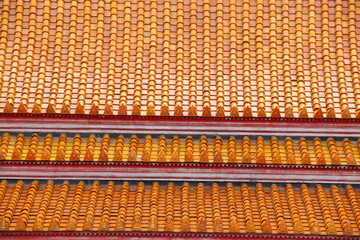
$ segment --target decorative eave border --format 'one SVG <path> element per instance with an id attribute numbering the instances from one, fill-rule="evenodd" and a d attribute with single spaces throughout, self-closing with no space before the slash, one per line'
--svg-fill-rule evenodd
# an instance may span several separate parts
<path id="1" fill-rule="evenodd" d="M 183 232 L 179 233 L 167 232 L 134 232 L 136 231 L 128 232 L 75 232 L 61 231 L 55 232 L 51 231 L 43 232 L 27 232 L 11 231 L 9 232 L 0 232 L 0 238 L 23 240 L 36 239 L 58 240 L 75 239 L 88 240 L 86 239 L 97 240 L 132 239 L 160 239 L 164 240 L 169 239 L 186 239 L 190 240 L 194 239 L 232 239 L 255 240 L 271 239 L 294 240 L 300 239 L 317 240 L 321 240 L 325 239 L 332 240 L 344 239 L 353 240 L 358 239 L 358 236 L 328 236 L 306 235 L 279 235 L 275 234 L 271 235 L 267 234 L 247 234 L 225 233 L 197 233 Z"/>
<path id="2" fill-rule="evenodd" d="M 325 183 L 360 184 L 360 166 L 333 166 L 299 165 L 249 164 L 185 163 L 123 162 L 66 162 L 44 161 L 0 161 L 0 170 L 2 179 L 33 179 L 86 180 L 119 180 L 152 181 L 183 181 L 240 182 L 280 182 L 293 183 Z"/>
<path id="3" fill-rule="evenodd" d="M 17 132 L 28 132 L 79 133 L 83 132 L 90 133 L 112 133 L 122 134 L 126 133 L 139 134 L 169 134 L 198 135 L 202 134 L 215 135 L 231 135 L 235 136 L 250 135 L 293 136 L 356 137 L 360 137 L 360 119 L 330 119 L 326 118 L 322 119 L 308 118 L 256 118 L 234 117 L 175 117 L 153 116 L 134 116 L 100 115 L 32 114 L 19 114 L 15 113 L 11 114 L 0 113 L 0 131 Z"/>

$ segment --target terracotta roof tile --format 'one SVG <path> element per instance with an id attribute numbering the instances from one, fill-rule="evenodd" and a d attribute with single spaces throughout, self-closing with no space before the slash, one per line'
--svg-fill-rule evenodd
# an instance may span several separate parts
<path id="1" fill-rule="evenodd" d="M 357 36 L 360 32 L 357 27 L 359 20 L 357 13 L 359 7 L 355 0 L 302 1 L 298 0 L 264 1 L 207 1 L 143 0 L 135 2 L 128 0 L 95 1 L 89 0 L 80 1 L 47 0 L 43 2 L 18 0 L 14 1 L 1 1 L 0 70 L 0 112 L 31 113 L 42 113 L 171 116 L 223 116 L 268 117 L 351 118 L 360 117 L 359 46 Z"/>
<path id="2" fill-rule="evenodd" d="M 0 183 L 0 230 L 19 231 L 75 230 L 128 231 L 132 230 L 149 231 L 175 231 L 265 233 L 340 235 L 359 235 L 359 187 L 349 185 L 345 187 L 333 185 L 325 185 L 271 184 L 208 183 L 137 182 L 81 182 L 73 181 L 55 182 L 35 181 L 27 183 L 12 180 L 8 182 L 4 180 Z"/>
<path id="3" fill-rule="evenodd" d="M 4 133 L 1 138 L 0 151 L 0 160 L 51 161 L 104 161 L 155 162 L 190 162 L 215 163 L 294 164 L 329 165 L 359 165 L 360 139 L 341 139 L 299 138 L 253 137 L 244 137 L 236 139 L 233 137 L 207 136 L 166 136 L 120 135 L 116 136 L 107 134 L 99 136 L 82 134 L 68 135 L 35 134 L 31 135 Z"/>

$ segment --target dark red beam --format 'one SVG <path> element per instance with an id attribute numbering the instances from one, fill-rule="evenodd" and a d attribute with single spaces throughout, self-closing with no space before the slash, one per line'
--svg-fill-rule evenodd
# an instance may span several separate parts
<path id="1" fill-rule="evenodd" d="M 47 114 L 0 114 L 0 131 L 45 132 L 69 132 L 78 133 L 82 132 L 95 133 L 111 133 L 172 134 L 181 134 L 194 135 L 198 134 L 227 135 L 253 135 L 292 136 L 317 136 L 340 137 L 360 137 L 360 119 L 303 119 L 295 118 L 291 119 L 285 118 L 235 118 L 227 117 L 223 118 L 209 117 L 161 117 L 139 116 L 108 116 Z"/>
<path id="2" fill-rule="evenodd" d="M 259 182 L 327 183 L 333 183 L 356 184 L 360 182 L 360 166 L 325 166 L 303 165 L 274 165 L 240 164 L 214 164 L 192 163 L 153 163 L 131 162 L 62 162 L 30 161 L 0 161 L 0 166 L 1 178 L 6 179 L 73 179 L 114 180 L 161 181 L 201 181 L 236 182 L 250 182 L 254 181 Z"/>
<path id="3" fill-rule="evenodd" d="M 288 235 L 276 234 L 272 235 L 268 234 L 249 234 L 227 233 L 196 233 L 184 232 L 180 233 L 166 232 L 69 232 L 65 231 L 55 232 L 18 232 L 0 232 L 0 238 L 5 239 L 28 240 L 33 240 L 37 239 L 56 240 L 79 239 L 84 240 L 104 240 L 127 239 L 140 239 L 145 240 L 149 239 L 174 240 L 187 239 L 185 240 L 206 239 L 231 239 L 254 240 L 274 239 L 291 240 L 295 240 L 299 239 L 306 240 L 322 240 L 329 239 L 333 240 L 348 239 L 346 240 L 358 239 L 358 237 L 346 236 L 333 236 L 299 235 Z"/>

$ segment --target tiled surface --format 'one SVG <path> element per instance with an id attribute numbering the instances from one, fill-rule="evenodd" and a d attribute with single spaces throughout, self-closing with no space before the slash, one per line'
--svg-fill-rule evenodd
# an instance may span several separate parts
<path id="1" fill-rule="evenodd" d="M 59 135 L 45 134 L 10 134 L 6 133 L 1 136 L 0 152 L 1 150 L 0 160 L 33 160 L 52 161 L 103 161 L 156 162 L 190 162 L 213 163 L 247 163 L 270 164 L 301 164 L 324 165 L 360 165 L 360 140 L 351 138 L 338 139 L 328 138 L 294 138 L 258 137 L 225 137 L 187 136 L 113 135 L 95 135 L 63 134 Z"/>
<path id="2" fill-rule="evenodd" d="M 51 181 L 43 182 L 2 181 L 0 185 L 0 230 L 38 230 L 42 231 L 55 230 L 76 230 L 129 231 L 133 230 L 144 231 L 169 231 L 216 232 L 254 232 L 258 233 L 344 235 L 359 235 L 360 220 L 359 209 L 359 189 L 357 185 L 352 186 L 306 185 L 292 185 L 225 183 L 204 183 L 140 182 L 81 182 L 73 181 L 55 182 Z"/>
<path id="3" fill-rule="evenodd" d="M 47 0 L 43 1 L 27 0 L 5 0 L 0 2 L 1 14 L 0 57 L 0 112 L 66 113 L 148 115 L 220 116 L 291 117 L 360 117 L 359 46 L 357 37 L 360 33 L 360 2 L 353 0 L 327 0 L 323 1 L 307 0 L 275 0 L 241 1 L 231 0 L 217 1 L 209 0 L 161 1 L 153 0 L 139 1 L 121 0 L 93 1 Z"/>
<path id="4" fill-rule="evenodd" d="M 48 113 L 109 115 L 274 117 L 301 118 L 360 118 L 359 46 L 357 37 L 360 33 L 360 6 L 357 0 L 264 0 L 251 1 L 247 0 L 187 0 L 183 1 L 131 0 L 5 0 L 0 2 L 0 113 Z M 245 232 L 285 234 L 359 235 L 360 221 L 359 186 L 329 185 L 214 183 L 147 182 L 39 181 L 5 181 L 0 182 L 0 230 L 21 231 L 83 230 L 104 231 L 138 231 Z M 289 164 L 334 165 L 358 165 L 360 160 L 360 141 L 356 139 L 263 137 L 175 136 L 61 134 L 4 134 L 0 139 L 0 161 L 114 161 Z"/>

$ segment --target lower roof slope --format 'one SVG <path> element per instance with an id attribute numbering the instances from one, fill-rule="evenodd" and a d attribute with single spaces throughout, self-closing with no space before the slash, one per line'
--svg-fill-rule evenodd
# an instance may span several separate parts
<path id="1" fill-rule="evenodd" d="M 83 230 L 98 231 L 131 231 L 218 232 L 278 234 L 333 235 L 359 235 L 360 221 L 359 186 L 323 185 L 302 185 L 221 183 L 202 183 L 192 182 L 188 183 L 168 182 L 89 182 L 76 181 L 52 182 L 36 181 L 25 183 L 21 181 L 4 181 L 0 182 L 0 230 L 13 231 L 79 231 Z"/>

